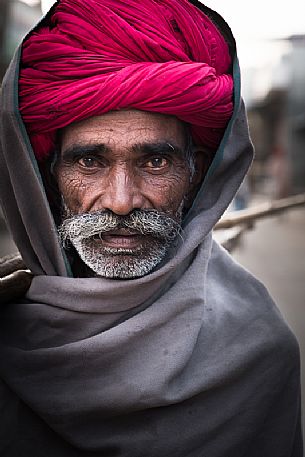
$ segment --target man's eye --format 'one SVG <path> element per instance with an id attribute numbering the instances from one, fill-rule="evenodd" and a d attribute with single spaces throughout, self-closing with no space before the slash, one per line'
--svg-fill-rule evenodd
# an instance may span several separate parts
<path id="1" fill-rule="evenodd" d="M 98 166 L 98 160 L 92 157 L 84 157 L 79 159 L 78 159 L 77 163 L 81 166 L 85 168 L 93 168 L 97 166 Z"/>
<path id="2" fill-rule="evenodd" d="M 166 158 L 162 157 L 155 157 L 146 162 L 146 166 L 151 169 L 161 169 L 166 167 L 167 165 L 168 167 L 168 161 Z"/>

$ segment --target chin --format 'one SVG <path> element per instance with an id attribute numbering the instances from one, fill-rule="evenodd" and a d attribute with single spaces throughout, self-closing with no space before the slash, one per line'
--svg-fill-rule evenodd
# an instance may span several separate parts
<path id="1" fill-rule="evenodd" d="M 110 248 L 105 248 L 91 242 L 89 246 L 84 239 L 82 243 L 75 243 L 74 246 L 82 262 L 92 271 L 94 276 L 112 279 L 133 279 L 145 276 L 153 271 L 160 263 L 164 258 L 168 250 L 169 245 L 157 240 L 141 246 L 136 249 Z"/>

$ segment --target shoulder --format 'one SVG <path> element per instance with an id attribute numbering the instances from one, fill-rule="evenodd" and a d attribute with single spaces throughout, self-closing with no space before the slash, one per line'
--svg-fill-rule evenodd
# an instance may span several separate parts
<path id="1" fill-rule="evenodd" d="M 32 273 L 28 270 L 21 257 L 19 253 L 15 253 L 15 254 L 1 258 L 0 259 L 0 303 L 6 303 L 18 299 L 24 296 L 30 286 L 33 277 Z"/>
<path id="2" fill-rule="evenodd" d="M 256 354 L 264 355 L 269 360 L 273 359 L 273 363 L 299 370 L 299 346 L 297 340 L 264 285 L 240 265 L 222 248 L 218 244 L 214 243 L 208 271 L 208 298 L 217 309 L 218 319 L 221 315 L 222 327 L 231 334 L 244 334 L 244 343 L 247 347 L 253 344 Z"/>

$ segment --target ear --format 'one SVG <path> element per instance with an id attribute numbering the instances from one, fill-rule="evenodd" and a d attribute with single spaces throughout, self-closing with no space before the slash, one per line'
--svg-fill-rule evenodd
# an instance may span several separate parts
<path id="1" fill-rule="evenodd" d="M 201 185 L 206 174 L 213 159 L 214 155 L 214 151 L 205 148 L 200 146 L 194 146 L 194 165 L 195 171 L 191 181 L 187 199 L 192 202 L 194 199 Z"/>
<path id="2" fill-rule="evenodd" d="M 61 195 L 58 187 L 56 173 L 56 169 L 57 151 L 55 151 L 54 154 L 50 155 L 47 159 L 39 164 L 39 166 L 44 185 L 45 190 L 52 214 L 57 225 L 61 222 Z"/>

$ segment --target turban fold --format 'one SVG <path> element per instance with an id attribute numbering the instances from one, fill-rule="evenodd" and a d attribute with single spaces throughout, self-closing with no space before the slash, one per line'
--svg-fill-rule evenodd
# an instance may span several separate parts
<path id="1" fill-rule="evenodd" d="M 213 22 L 201 11 L 185 0 L 61 0 L 55 8 L 52 15 L 43 21 L 41 25 L 31 33 L 23 45 L 19 84 L 19 101 L 21 114 L 27 129 L 35 155 L 40 160 L 48 156 L 55 146 L 56 131 L 73 122 L 121 109 L 135 109 L 172 115 L 190 124 L 195 142 L 216 150 L 233 110 L 233 80 L 230 73 L 231 59 L 227 43 Z"/>

